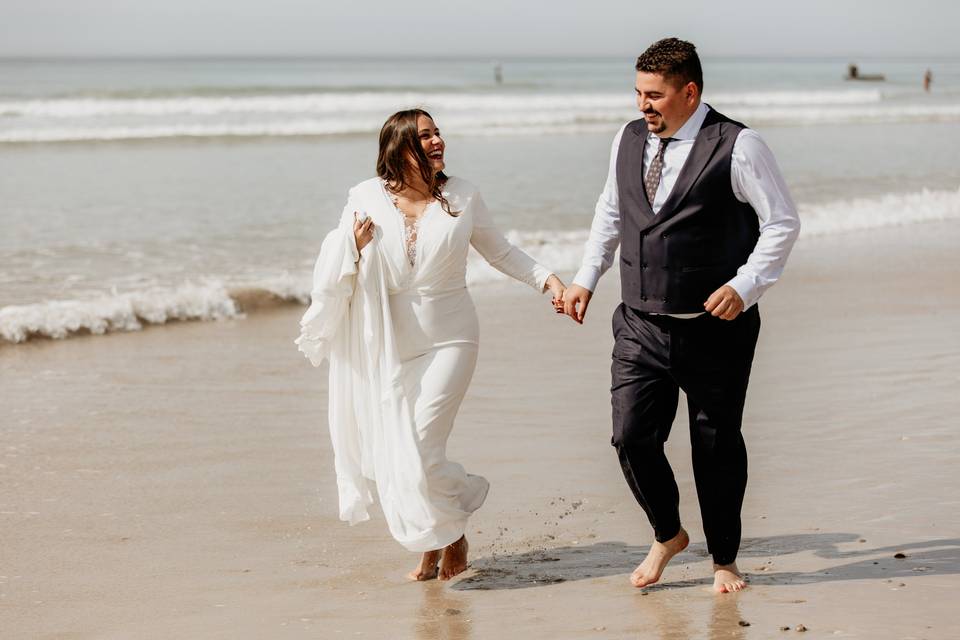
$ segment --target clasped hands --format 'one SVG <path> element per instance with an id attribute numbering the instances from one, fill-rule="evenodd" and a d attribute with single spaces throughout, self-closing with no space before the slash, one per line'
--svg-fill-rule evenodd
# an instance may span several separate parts
<path id="1" fill-rule="evenodd" d="M 579 324 L 582 324 L 592 295 L 591 291 L 581 286 L 574 284 L 566 289 L 563 284 L 556 276 L 551 275 L 545 287 L 553 293 L 552 303 L 556 313 L 567 315 Z M 710 295 L 704 303 L 705 311 L 723 320 L 733 320 L 744 310 L 744 303 L 739 294 L 730 285 L 723 285 Z M 551 280 L 555 281 L 552 286 Z"/>

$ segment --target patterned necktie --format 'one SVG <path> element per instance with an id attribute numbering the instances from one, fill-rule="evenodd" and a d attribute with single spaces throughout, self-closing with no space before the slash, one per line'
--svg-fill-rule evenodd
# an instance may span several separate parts
<path id="1" fill-rule="evenodd" d="M 669 142 L 673 140 L 672 138 L 662 138 L 660 141 L 660 146 L 654 158 L 651 163 L 644 180 L 644 185 L 649 204 L 653 206 L 655 196 L 660 182 L 663 165 L 663 159 L 665 150 Z"/>

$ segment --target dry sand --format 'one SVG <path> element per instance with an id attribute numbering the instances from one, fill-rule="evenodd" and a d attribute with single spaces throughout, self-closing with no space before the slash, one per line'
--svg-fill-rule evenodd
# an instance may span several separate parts
<path id="1" fill-rule="evenodd" d="M 450 456 L 492 481 L 490 498 L 471 523 L 472 569 L 454 583 L 408 583 L 403 577 L 416 560 L 390 539 L 382 518 L 352 528 L 337 521 L 332 460 L 326 432 L 325 370 L 313 370 L 292 345 L 299 307 L 258 313 L 245 320 L 175 325 L 129 334 L 0 347 L 0 636 L 7 638 L 764 638 L 791 636 L 799 623 L 810 629 L 803 637 L 954 638 L 960 633 L 955 603 L 960 582 L 960 445 L 956 436 L 960 371 L 960 225 L 930 224 L 800 241 L 784 279 L 762 301 L 763 324 L 744 425 L 751 462 L 740 566 L 750 574 L 751 588 L 739 595 L 713 595 L 691 475 L 685 413 L 682 407 L 668 448 L 681 486 L 682 513 L 694 543 L 667 568 L 660 585 L 640 592 L 626 581 L 651 540 L 650 529 L 623 481 L 609 438 L 609 316 L 617 301 L 617 275 L 606 275 L 583 328 L 550 313 L 549 303 L 518 286 L 475 290 L 483 334 L 479 368 L 450 443 Z"/>

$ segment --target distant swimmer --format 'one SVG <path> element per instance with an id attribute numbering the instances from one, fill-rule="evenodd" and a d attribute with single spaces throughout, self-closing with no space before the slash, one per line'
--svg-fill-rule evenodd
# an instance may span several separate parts
<path id="1" fill-rule="evenodd" d="M 502 66 L 500 63 L 496 63 L 494 67 L 494 75 L 495 83 L 498 85 L 503 84 Z"/>
<path id="2" fill-rule="evenodd" d="M 932 71 L 928 68 L 923 75 L 923 87 L 926 92 L 929 92 L 932 81 Z"/>

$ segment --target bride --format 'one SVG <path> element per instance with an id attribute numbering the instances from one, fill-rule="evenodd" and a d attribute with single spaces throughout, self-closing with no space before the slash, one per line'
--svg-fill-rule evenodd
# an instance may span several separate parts
<path id="1" fill-rule="evenodd" d="M 413 580 L 448 579 L 466 570 L 468 545 L 465 533 L 468 517 L 483 504 L 490 484 L 483 477 L 466 473 L 461 465 L 447 459 L 445 449 L 458 410 L 474 372 L 479 344 L 478 318 L 465 281 L 467 254 L 471 245 L 495 268 L 541 292 L 551 291 L 556 312 L 562 313 L 563 282 L 506 239 L 496 228 L 477 188 L 469 182 L 443 173 L 445 144 L 430 114 L 416 108 L 393 114 L 380 129 L 377 176 L 351 188 L 338 228 L 326 235 L 315 267 L 311 303 L 300 324 L 299 348 L 316 367 L 329 358 L 329 420 L 342 520 L 354 524 L 369 519 L 368 510 L 376 490 L 391 535 L 407 549 L 422 554 L 418 567 L 408 575 Z"/>

